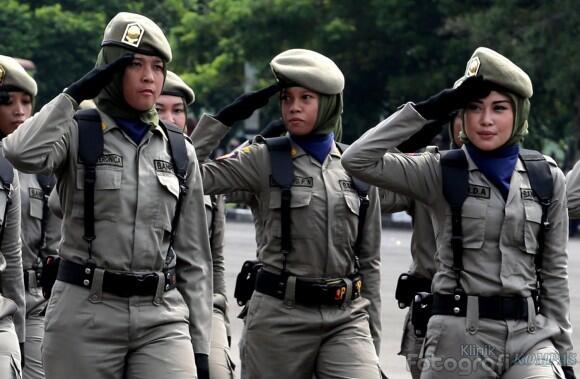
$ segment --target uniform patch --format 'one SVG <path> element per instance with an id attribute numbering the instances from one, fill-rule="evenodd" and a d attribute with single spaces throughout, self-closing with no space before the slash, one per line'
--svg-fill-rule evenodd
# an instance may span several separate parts
<path id="1" fill-rule="evenodd" d="M 293 179 L 292 186 L 295 187 L 313 187 L 313 178 L 311 177 L 296 177 L 296 175 Z M 274 181 L 273 177 L 271 175 L 270 177 L 270 186 L 272 187 L 276 187 L 278 186 Z"/>
<path id="2" fill-rule="evenodd" d="M 474 57 L 468 61 L 465 73 L 465 77 L 467 77 L 476 76 L 479 70 L 481 62 L 480 61 L 478 57 Z"/>
<path id="3" fill-rule="evenodd" d="M 38 188 L 29 188 L 29 197 L 34 199 L 43 200 L 44 196 L 42 189 Z"/>
<path id="4" fill-rule="evenodd" d="M 521 198 L 524 200 L 539 201 L 539 200 L 535 195 L 532 189 L 522 188 L 520 188 Z"/>
<path id="5" fill-rule="evenodd" d="M 157 173 L 166 174 L 174 174 L 173 166 L 174 165 L 170 162 L 159 160 L 154 160 L 154 164 L 155 170 Z"/>
<path id="6" fill-rule="evenodd" d="M 344 180 L 339 180 L 339 184 L 343 192 L 344 191 L 356 192 L 356 189 L 355 189 L 353 184 L 352 181 Z"/>
<path id="7" fill-rule="evenodd" d="M 469 184 L 468 189 L 468 196 L 479 198 L 490 199 L 490 187 L 483 186 L 477 185 Z"/>
<path id="8" fill-rule="evenodd" d="M 114 154 L 102 154 L 97 160 L 97 165 L 100 166 L 108 166 L 123 167 L 123 160 L 122 156 Z"/>
<path id="9" fill-rule="evenodd" d="M 0 84 L 1 86 L 5 78 L 6 72 L 6 71 L 2 65 L 0 65 Z"/>
<path id="10" fill-rule="evenodd" d="M 138 47 L 144 34 L 144 28 L 140 24 L 136 23 L 131 23 L 126 26 L 121 42 L 131 46 Z"/>

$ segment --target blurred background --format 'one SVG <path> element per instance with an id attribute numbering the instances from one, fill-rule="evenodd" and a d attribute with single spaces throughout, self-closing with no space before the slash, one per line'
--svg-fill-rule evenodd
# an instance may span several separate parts
<path id="1" fill-rule="evenodd" d="M 538 149 L 554 157 L 566 172 L 577 159 L 580 136 L 580 52 L 577 38 L 580 34 L 580 3 L 576 0 L 535 1 L 530 0 L 474 1 L 436 0 L 163 0 L 126 1 L 108 0 L 0 0 L 0 54 L 23 58 L 39 84 L 37 109 L 94 66 L 105 25 L 118 11 L 131 11 L 141 13 L 155 20 L 170 37 L 175 57 L 169 68 L 181 75 L 195 90 L 197 99 L 190 113 L 198 118 L 202 112 L 214 112 L 244 92 L 270 84 L 273 79 L 267 64 L 273 56 L 288 48 L 306 48 L 316 50 L 332 58 L 346 75 L 343 142 L 350 143 L 366 130 L 391 113 L 403 102 L 422 99 L 452 84 L 465 71 L 465 65 L 476 46 L 488 46 L 507 56 L 530 74 L 534 87 L 530 125 L 531 134 L 525 141 L 526 147 Z M 222 148 L 225 152 L 245 139 L 278 115 L 277 101 L 271 101 L 268 106 L 245 123 L 236 126 Z"/>

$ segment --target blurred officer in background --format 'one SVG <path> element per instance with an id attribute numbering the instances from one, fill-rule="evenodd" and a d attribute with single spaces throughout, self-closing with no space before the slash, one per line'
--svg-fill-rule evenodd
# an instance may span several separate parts
<path id="1" fill-rule="evenodd" d="M 224 256 L 223 255 L 225 223 L 224 195 L 204 195 L 207 222 L 213 266 L 213 312 L 211 342 L 211 349 L 209 357 L 210 379 L 233 379 L 233 363 L 230 357 L 230 345 L 231 338 L 228 314 L 228 305 L 226 293 Z M 194 91 L 175 73 L 168 71 L 161 96 L 156 101 L 157 110 L 162 121 L 169 122 L 186 131 L 187 107 L 195 101 Z"/>
<path id="2" fill-rule="evenodd" d="M 43 295 L 40 285 L 43 261 L 49 256 L 55 256 L 57 252 L 57 246 L 60 239 L 60 220 L 48 211 L 48 197 L 55 183 L 54 176 L 35 175 L 19 172 L 21 207 L 21 233 L 24 282 L 26 293 L 26 325 L 25 362 L 23 373 L 24 379 L 40 379 L 44 378 L 41 355 L 41 346 L 44 334 L 44 314 L 46 307 L 46 300 Z M 18 70 L 9 92 L 14 118 L 10 124 L 2 123 L 0 129 L 4 136 L 11 134 L 18 126 L 31 116 L 33 110 L 34 98 L 37 92 L 37 85 L 33 78 L 22 70 Z"/>
<path id="3" fill-rule="evenodd" d="M 25 316 L 26 312 L 22 257 L 20 236 L 21 230 L 20 210 L 21 208 L 19 179 L 17 173 L 9 162 L 4 158 L 4 153 L 0 151 L 0 378 L 19 379 L 22 375 L 21 367 L 25 360 L 23 353 L 25 338 Z M 37 91 L 36 84 L 15 59 L 0 54 L 0 133 L 2 138 L 0 142 L 0 150 L 3 150 L 3 141 L 5 136 L 17 128 L 32 112 L 33 97 Z"/>
<path id="4" fill-rule="evenodd" d="M 425 101 L 405 104 L 400 110 L 367 132 L 347 150 L 342 161 L 349 172 L 380 187 L 407 195 L 430 206 L 437 242 L 437 271 L 433 279 L 431 311 L 423 351 L 422 378 L 542 378 L 574 378 L 567 269 L 567 236 L 568 228 L 564 176 L 553 161 L 537 152 L 521 149 L 519 144 L 527 133 L 532 85 L 529 76 L 511 61 L 491 49 L 478 48 L 469 60 L 465 74 L 452 89 L 445 90 Z M 437 154 L 406 155 L 386 152 L 423 128 L 429 120 L 445 119 L 458 108 L 463 122 L 461 138 L 465 144 L 461 149 Z"/>
<path id="5" fill-rule="evenodd" d="M 171 60 L 171 48 L 161 29 L 148 18 L 133 13 L 119 13 L 107 25 L 95 68 L 60 94 L 6 139 L 7 157 L 21 170 L 33 173 L 56 174 L 58 194 L 63 215 L 63 238 L 59 253 L 61 259 L 57 277 L 47 309 L 43 359 L 46 375 L 48 379 L 78 378 L 193 378 L 197 377 L 208 378 L 208 362 L 212 301 L 212 271 L 202 187 L 194 148 L 179 130 L 160 124 L 154 103 L 162 91 L 167 65 Z M 75 113 L 79 103 L 94 98 L 97 108 Z"/>

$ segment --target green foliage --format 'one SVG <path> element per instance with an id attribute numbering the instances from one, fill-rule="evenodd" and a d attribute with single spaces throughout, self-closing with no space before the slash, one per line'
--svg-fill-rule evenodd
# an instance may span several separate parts
<path id="1" fill-rule="evenodd" d="M 346 76 L 344 123 L 346 143 L 351 141 L 406 101 L 420 100 L 452 84 L 463 73 L 467 60 L 477 46 L 487 46 L 504 54 L 528 72 L 534 84 L 530 125 L 531 133 L 525 144 L 531 147 L 549 149 L 574 147 L 580 138 L 580 67 L 580 54 L 576 40 L 580 32 L 580 17 L 577 0 L 536 1 L 506 0 L 461 1 L 455 0 L 368 0 L 363 2 L 351 0 L 148 0 L 119 2 L 115 0 L 0 0 L 0 53 L 32 59 L 38 67 L 36 75 L 40 88 L 39 104 L 45 102 L 89 69 L 94 62 L 106 22 L 119 11 L 139 12 L 153 19 L 169 34 L 175 59 L 170 68 L 183 76 L 194 89 L 198 99 L 194 107 L 197 112 L 217 110 L 244 92 L 245 64 L 257 69 L 257 88 L 273 82 L 268 63 L 277 53 L 290 48 L 309 48 L 325 54 L 337 63 Z M 264 122 L 278 115 L 277 102 L 272 100 L 264 111 Z"/>

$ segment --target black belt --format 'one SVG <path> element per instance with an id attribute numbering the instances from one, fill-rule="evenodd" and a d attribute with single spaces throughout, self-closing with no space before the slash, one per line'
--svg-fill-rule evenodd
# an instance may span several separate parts
<path id="1" fill-rule="evenodd" d="M 526 298 L 517 296 L 511 297 L 493 296 L 491 297 L 478 297 L 479 309 L 479 318 L 485 318 L 497 320 L 504 320 L 508 319 L 521 320 L 528 320 L 528 307 Z M 450 315 L 464 317 L 466 316 L 467 300 L 467 294 L 446 295 L 440 294 L 434 294 L 433 298 L 432 315 Z"/>
<path id="2" fill-rule="evenodd" d="M 102 291 L 122 297 L 141 296 L 155 296 L 157 291 L 158 282 L 159 276 L 154 273 L 143 274 L 121 273 L 105 271 L 103 278 Z M 62 259 L 60 263 L 57 276 L 57 280 L 88 288 L 92 286 L 94 271 L 95 267 L 75 263 Z M 175 269 L 163 270 L 165 280 L 164 291 L 169 291 L 175 288 L 176 284 L 176 278 Z"/>
<path id="3" fill-rule="evenodd" d="M 295 291 L 294 299 L 296 303 L 306 305 L 336 305 L 340 306 L 344 303 L 347 291 L 347 285 L 345 279 L 312 279 L 297 277 Z M 260 270 L 257 277 L 256 286 L 256 290 L 260 292 L 283 300 L 285 297 L 287 277 L 269 272 L 265 270 Z M 362 276 L 359 274 L 355 274 L 347 278 L 352 281 L 352 290 L 351 301 L 361 296 L 362 284 Z"/>

